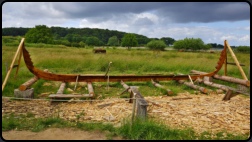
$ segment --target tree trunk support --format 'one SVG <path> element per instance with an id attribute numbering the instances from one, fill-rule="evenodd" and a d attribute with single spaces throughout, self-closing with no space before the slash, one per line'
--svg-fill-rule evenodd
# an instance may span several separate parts
<path id="1" fill-rule="evenodd" d="M 224 101 L 229 100 L 231 100 L 229 99 L 241 93 L 238 92 L 234 93 L 233 94 L 233 90 L 228 90 L 222 100 Z"/>

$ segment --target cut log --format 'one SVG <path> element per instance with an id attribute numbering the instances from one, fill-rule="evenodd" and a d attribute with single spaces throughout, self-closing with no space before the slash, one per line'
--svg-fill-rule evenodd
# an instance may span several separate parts
<path id="1" fill-rule="evenodd" d="M 191 84 L 191 83 L 180 80 L 177 81 L 181 84 L 182 84 L 186 85 L 196 90 L 198 90 L 202 92 L 203 93 L 207 93 L 207 89 L 206 88 L 195 85 Z"/>
<path id="2" fill-rule="evenodd" d="M 205 81 L 201 79 L 199 79 L 197 80 L 201 83 L 204 83 L 205 85 L 218 88 L 223 90 L 226 91 L 230 90 L 241 93 L 242 94 L 250 96 L 250 93 L 245 92 L 234 88 L 229 87 L 224 85 L 218 84 L 211 82 Z"/>
<path id="3" fill-rule="evenodd" d="M 250 86 L 250 81 L 248 80 L 240 79 L 232 77 L 224 76 L 215 74 L 214 76 L 213 74 L 213 78 L 220 80 L 221 80 L 234 83 L 242 84 L 248 86 Z M 192 73 L 196 73 L 205 74 L 206 72 L 197 71 L 195 70 L 191 70 Z"/>
<path id="4" fill-rule="evenodd" d="M 130 87 L 126 84 L 125 84 L 121 79 L 120 83 L 126 90 L 127 88 L 129 93 L 130 91 L 131 93 L 131 89 L 128 89 Z"/>
<path id="5" fill-rule="evenodd" d="M 218 94 L 222 94 L 224 91 L 220 89 L 217 89 L 216 92 Z"/>
<path id="6" fill-rule="evenodd" d="M 166 90 L 167 90 L 168 94 L 168 95 L 172 95 L 173 93 L 174 92 L 169 89 L 167 89 L 165 87 L 157 83 L 152 80 L 151 80 L 153 85 L 156 87 L 165 89 Z"/>
<path id="7" fill-rule="evenodd" d="M 87 83 L 89 94 L 93 94 L 93 97 L 95 97 L 95 94 L 92 86 L 92 82 L 87 82 Z"/>
<path id="8" fill-rule="evenodd" d="M 22 84 L 19 88 L 20 91 L 24 91 L 25 90 L 33 84 L 40 78 L 36 76 L 34 77 L 28 81 Z M 48 69 L 45 69 L 44 72 L 48 72 Z"/>
<path id="9" fill-rule="evenodd" d="M 66 84 L 66 82 L 62 81 L 62 82 L 59 89 L 58 90 L 56 94 L 63 94 Z"/>

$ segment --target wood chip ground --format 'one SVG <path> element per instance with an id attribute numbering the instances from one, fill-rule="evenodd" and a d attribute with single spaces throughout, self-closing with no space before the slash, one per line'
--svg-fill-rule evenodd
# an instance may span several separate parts
<path id="1" fill-rule="evenodd" d="M 238 106 L 250 106 L 250 98 L 246 98 L 239 95 L 232 98 L 228 101 L 221 101 L 225 94 L 215 94 L 205 95 L 201 94 L 197 95 L 185 93 L 180 93 L 176 96 L 167 96 L 145 97 L 146 100 L 149 100 L 149 106 L 147 107 L 148 117 L 152 117 L 163 120 L 168 125 L 181 129 L 187 126 L 192 127 L 196 132 L 200 133 L 208 130 L 214 133 L 225 130 L 228 132 L 239 133 L 250 133 L 250 107 L 235 107 Z M 130 118 L 132 111 L 132 103 L 128 103 L 128 101 L 122 100 L 96 101 L 88 102 L 54 102 L 50 105 L 50 101 L 42 101 L 38 100 L 28 101 L 17 101 L 2 99 L 2 115 L 13 112 L 17 114 L 31 112 L 37 117 L 47 117 L 53 114 L 55 115 L 58 113 L 60 117 L 66 120 L 76 121 L 76 116 L 84 110 L 84 116 L 81 116 L 80 121 L 93 122 L 100 122 L 98 121 L 109 122 L 104 117 L 113 115 L 114 118 L 113 123 L 119 123 L 123 118 L 128 117 Z M 184 98 L 189 96 L 193 99 L 182 99 L 174 100 L 171 98 Z M 97 107 L 105 104 L 111 104 L 103 107 Z M 150 100 L 157 100 L 154 105 Z M 168 101 L 171 103 L 163 102 L 157 102 L 160 101 Z M 203 104 L 201 105 L 194 105 L 196 104 Z M 232 106 L 230 107 L 223 107 L 225 106 Z"/>

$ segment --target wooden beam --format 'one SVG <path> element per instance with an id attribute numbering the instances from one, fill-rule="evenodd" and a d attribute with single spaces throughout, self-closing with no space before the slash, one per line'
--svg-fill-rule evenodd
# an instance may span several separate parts
<path id="1" fill-rule="evenodd" d="M 47 97 L 52 98 L 73 98 L 88 97 L 93 97 L 93 94 L 80 94 L 76 95 L 70 94 L 51 94 Z"/>
<path id="2" fill-rule="evenodd" d="M 227 76 L 227 53 L 224 61 L 224 76 Z M 224 46 L 226 46 L 226 42 L 224 40 Z"/>
<path id="3" fill-rule="evenodd" d="M 245 74 L 238 61 L 236 57 L 231 48 L 226 40 L 225 39 L 226 43 L 226 44 L 232 56 L 232 57 L 234 60 L 236 64 L 242 75 L 245 80 L 248 80 Z"/>
<path id="4" fill-rule="evenodd" d="M 186 97 L 184 98 L 172 98 L 172 100 L 176 100 L 185 99 L 193 99 L 190 97 Z"/>
<path id="5" fill-rule="evenodd" d="M 20 85 L 19 89 L 20 91 L 24 91 L 25 90 L 33 84 L 38 80 L 40 79 L 38 78 L 40 77 L 36 76 L 32 78 L 26 82 L 21 85 Z M 48 69 L 43 70 L 46 72 L 48 72 Z"/>
<path id="6" fill-rule="evenodd" d="M 87 82 L 87 86 L 88 88 L 89 94 L 93 94 L 93 97 L 95 97 L 95 95 L 94 90 L 92 86 L 92 82 Z"/>
<path id="7" fill-rule="evenodd" d="M 76 86 L 77 86 L 78 79 L 80 75 L 79 74 L 76 78 L 76 84 L 75 82 L 74 92 L 76 90 Z"/>
<path id="8" fill-rule="evenodd" d="M 234 83 L 242 84 L 248 86 L 250 86 L 250 82 L 251 81 L 242 79 L 226 76 L 224 76 L 215 74 L 214 73 L 213 78 L 220 80 L 226 81 Z M 205 74 L 205 72 L 198 71 L 194 70 L 191 70 L 192 73 L 198 73 Z"/>
<path id="9" fill-rule="evenodd" d="M 10 67 L 11 67 L 9 71 L 8 71 L 2 86 L 2 93 L 9 77 L 10 73 L 12 70 L 12 68 L 17 57 L 18 53 L 20 53 L 21 50 L 24 42 L 25 40 L 25 38 L 22 38 L 22 39 L 15 54 Z"/>
<path id="10" fill-rule="evenodd" d="M 20 64 L 23 51 L 22 49 L 20 52 L 18 63 L 17 69 L 15 75 L 14 79 L 15 81 L 18 73 L 18 72 Z M 24 42 L 23 45 L 24 47 Z"/>
<path id="11" fill-rule="evenodd" d="M 167 90 L 168 94 L 168 95 L 172 95 L 173 93 L 174 92 L 169 89 L 167 89 L 165 87 L 157 83 L 152 80 L 151 80 L 153 85 L 156 87 L 165 89 L 166 90 Z"/>
<path id="12" fill-rule="evenodd" d="M 227 64 L 234 65 L 236 65 L 236 63 L 233 63 L 227 62 Z M 240 64 L 240 66 L 246 66 L 244 64 Z"/>
<path id="13" fill-rule="evenodd" d="M 191 83 L 180 80 L 177 81 L 181 84 L 183 84 L 189 86 L 189 87 L 194 89 L 197 90 L 201 91 L 203 93 L 207 93 L 207 89 L 206 88 L 195 85 L 191 84 Z"/>
<path id="14" fill-rule="evenodd" d="M 110 67 L 112 63 L 113 62 L 110 62 L 106 73 L 105 72 L 105 77 L 106 77 L 108 72 L 109 72 Z"/>
<path id="15" fill-rule="evenodd" d="M 62 82 L 59 89 L 58 90 L 56 94 L 63 94 L 66 84 L 66 82 L 62 81 Z"/>

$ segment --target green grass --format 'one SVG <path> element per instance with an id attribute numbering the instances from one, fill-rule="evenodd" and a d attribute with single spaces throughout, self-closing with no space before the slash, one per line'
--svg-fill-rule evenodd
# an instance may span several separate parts
<path id="1" fill-rule="evenodd" d="M 34 132 L 38 132 L 43 131 L 48 128 L 60 128 L 71 127 L 86 131 L 90 131 L 91 132 L 95 130 L 99 130 L 101 132 L 108 131 L 107 139 L 111 139 L 115 136 L 119 136 L 125 139 L 136 140 L 246 140 L 249 138 L 249 134 L 241 134 L 235 135 L 231 133 L 228 133 L 224 131 L 212 135 L 210 131 L 206 131 L 200 134 L 195 133 L 193 129 L 188 127 L 184 129 L 171 128 L 167 125 L 165 125 L 162 121 L 158 121 L 151 118 L 149 118 L 144 121 L 136 118 L 131 127 L 130 119 L 125 119 L 121 127 L 115 128 L 112 124 L 96 123 L 78 122 L 78 123 L 66 121 L 56 116 L 52 116 L 47 118 L 40 118 L 28 117 L 28 115 L 20 115 L 18 116 L 13 114 L 2 116 L 2 131 L 7 131 L 16 129 L 17 131 L 28 130 Z"/>

